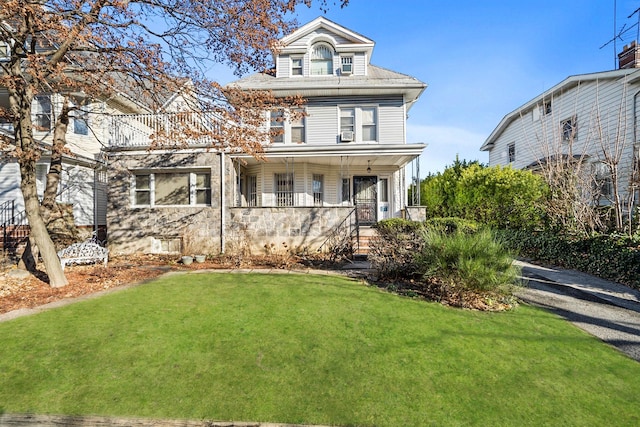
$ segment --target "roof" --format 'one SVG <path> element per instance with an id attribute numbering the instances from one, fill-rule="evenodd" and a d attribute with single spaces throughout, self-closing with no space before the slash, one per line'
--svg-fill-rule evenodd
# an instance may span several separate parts
<path id="1" fill-rule="evenodd" d="M 542 101 L 551 97 L 557 93 L 586 82 L 602 80 L 617 79 L 635 74 L 629 78 L 629 83 L 640 80 L 640 69 L 632 69 L 623 69 L 571 76 L 517 108 L 503 117 L 499 124 L 492 132 L 480 148 L 480 151 L 488 151 L 492 149 L 495 142 L 498 138 L 511 122 L 518 118 L 524 113 L 536 106 Z"/>
<path id="2" fill-rule="evenodd" d="M 329 38 L 334 46 L 339 50 L 344 49 L 351 51 L 362 51 L 367 52 L 368 56 L 370 57 L 375 44 L 372 40 L 360 34 L 338 24 L 322 16 L 321 16 L 306 24 L 279 40 L 278 52 L 273 55 L 282 54 L 287 54 L 291 51 L 297 52 L 301 47 L 294 43 L 304 37 L 320 29 L 326 29 L 329 33 L 319 37 Z M 337 43 L 333 36 L 341 37 L 348 42 Z"/>
<path id="3" fill-rule="evenodd" d="M 268 73 L 257 73 L 229 84 L 246 90 L 271 90 L 278 96 L 289 96 L 300 95 L 304 97 L 325 96 L 346 96 L 380 94 L 384 95 L 403 94 L 407 103 L 411 103 L 418 99 L 427 86 L 426 84 L 413 77 L 369 64 L 368 75 L 305 77 L 278 78 Z"/>

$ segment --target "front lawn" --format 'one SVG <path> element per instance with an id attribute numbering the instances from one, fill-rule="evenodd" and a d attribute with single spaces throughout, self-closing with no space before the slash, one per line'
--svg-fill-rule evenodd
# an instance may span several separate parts
<path id="1" fill-rule="evenodd" d="M 640 425 L 640 365 L 552 314 L 525 305 L 506 313 L 488 313 L 450 309 L 437 304 L 396 296 L 345 278 L 328 276 L 212 273 L 176 275 L 107 296 L 0 324 L 0 413 L 81 414 L 181 419 L 233 420 L 354 426 L 498 425 Z"/>

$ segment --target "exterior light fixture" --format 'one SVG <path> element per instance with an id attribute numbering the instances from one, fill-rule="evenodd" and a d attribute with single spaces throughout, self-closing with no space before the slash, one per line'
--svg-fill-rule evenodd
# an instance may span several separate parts
<path id="1" fill-rule="evenodd" d="M 370 160 L 367 161 L 368 166 L 366 170 L 368 172 L 366 173 L 371 173 Z"/>

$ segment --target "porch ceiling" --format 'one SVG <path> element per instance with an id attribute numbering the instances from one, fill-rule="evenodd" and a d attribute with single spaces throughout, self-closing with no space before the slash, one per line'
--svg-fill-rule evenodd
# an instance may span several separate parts
<path id="1" fill-rule="evenodd" d="M 269 146 L 265 150 L 265 158 L 269 161 L 284 161 L 288 159 L 312 160 L 314 164 L 321 164 L 331 166 L 361 166 L 370 165 L 402 167 L 421 155 L 427 144 L 418 143 L 414 144 L 387 144 L 383 145 L 373 144 L 347 144 L 320 146 L 296 145 Z M 243 159 L 249 165 L 254 165 L 262 162 L 250 156 L 241 154 L 235 154 L 231 157 Z"/>

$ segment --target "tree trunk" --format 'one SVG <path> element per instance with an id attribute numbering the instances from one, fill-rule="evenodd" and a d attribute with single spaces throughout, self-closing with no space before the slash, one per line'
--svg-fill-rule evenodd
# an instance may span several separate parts
<path id="1" fill-rule="evenodd" d="M 25 160 L 21 159 L 20 164 L 22 179 L 21 187 L 25 204 L 25 209 L 30 228 L 30 235 L 35 243 L 42 257 L 49 280 L 50 287 L 61 287 L 67 285 L 68 283 L 61 266 L 54 244 L 49 235 L 47 229 L 40 212 L 40 203 L 37 196 L 36 185 L 35 160 Z"/>
<path id="2" fill-rule="evenodd" d="M 60 114 L 56 117 L 51 154 L 50 166 L 46 181 L 46 186 L 42 202 L 43 207 L 50 210 L 54 207 L 56 200 L 62 169 L 62 161 L 63 151 L 66 144 L 66 134 L 69 122 L 69 110 L 68 101 L 65 97 Z"/>
<path id="3" fill-rule="evenodd" d="M 19 112 L 19 119 L 14 122 L 15 130 L 15 141 L 20 150 L 18 157 L 21 175 L 21 188 L 24 200 L 26 214 L 30 228 L 30 234 L 42 257 L 51 287 L 61 287 L 69 284 L 65 276 L 53 242 L 50 237 L 40 211 L 40 202 L 37 195 L 36 178 L 36 163 L 40 152 L 33 138 L 31 115 L 31 102 L 33 94 L 25 90 L 10 89 L 10 101 L 12 109 Z"/>

